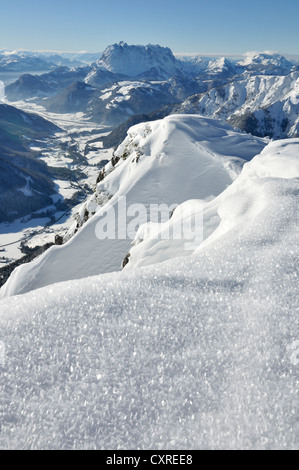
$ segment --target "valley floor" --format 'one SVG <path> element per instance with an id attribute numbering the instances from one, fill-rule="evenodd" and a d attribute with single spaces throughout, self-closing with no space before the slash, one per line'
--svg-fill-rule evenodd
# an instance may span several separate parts
<path id="1" fill-rule="evenodd" d="M 63 199 L 73 200 L 68 211 L 53 211 L 54 206 L 46 207 L 35 213 L 12 222 L 0 224 L 0 268 L 22 257 L 24 253 L 21 249 L 23 244 L 30 248 L 53 242 L 56 234 L 65 234 L 74 222 L 74 216 L 81 202 L 91 193 L 96 181 L 102 161 L 110 160 L 112 156 L 112 149 L 102 149 L 100 143 L 93 143 L 87 144 L 88 141 L 107 134 L 107 127 L 85 120 L 80 113 L 72 115 L 54 114 L 46 112 L 44 108 L 33 103 L 18 101 L 10 104 L 20 109 L 37 114 L 59 126 L 63 131 L 56 134 L 54 139 L 47 141 L 41 141 L 39 145 L 35 144 L 31 149 L 40 153 L 40 159 L 44 160 L 48 165 L 62 172 L 66 168 L 71 170 L 70 174 L 71 179 L 62 178 L 55 181 L 59 194 L 52 197 L 53 203 Z M 70 148 L 76 148 L 76 160 L 70 157 Z M 86 145 L 88 145 L 88 151 L 85 156 Z M 44 215 L 50 212 L 50 217 Z"/>

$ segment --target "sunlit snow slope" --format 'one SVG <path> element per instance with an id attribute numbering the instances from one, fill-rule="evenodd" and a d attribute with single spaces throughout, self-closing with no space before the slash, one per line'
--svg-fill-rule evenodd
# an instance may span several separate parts
<path id="1" fill-rule="evenodd" d="M 129 263 L 125 266 L 126 270 L 139 266 L 144 266 L 167 260 L 167 259 L 190 255 L 190 251 L 200 253 L 209 244 L 225 234 L 228 236 L 236 230 L 240 230 L 244 233 L 251 230 L 252 222 L 259 214 L 264 214 L 266 224 L 268 214 L 271 213 L 271 207 L 281 203 L 276 196 L 276 188 L 278 184 L 285 185 L 284 179 L 299 178 L 299 139 L 290 139 L 286 140 L 274 141 L 267 145 L 261 153 L 245 164 L 239 177 L 222 193 L 211 201 L 193 200 L 187 201 L 176 208 L 170 220 L 162 224 L 153 224 L 152 221 L 141 226 L 137 233 L 130 252 Z M 181 227 L 190 227 L 188 238 L 174 236 L 183 232 Z M 194 243 L 197 228 L 200 239 L 199 243 Z M 287 215 L 276 213 L 284 219 Z M 195 218 L 198 213 L 202 214 L 200 218 Z M 299 182 L 295 179 L 295 185 Z M 201 226 L 196 227 L 196 223 Z"/>
<path id="2" fill-rule="evenodd" d="M 74 449 L 297 449 L 299 443 L 297 434 L 299 345 L 298 336 L 298 179 L 299 139 L 273 143 L 244 168 L 241 175 L 217 202 L 220 221 L 217 235 L 192 255 L 121 273 L 113 273 L 58 284 L 0 301 L 0 337 L 5 345 L 5 357 L 2 348 L 1 397 L 2 406 L 0 448 Z"/>
<path id="3" fill-rule="evenodd" d="M 136 203 L 144 205 L 148 211 L 151 204 L 179 204 L 190 199 L 210 199 L 220 194 L 237 176 L 245 162 L 261 151 L 267 143 L 266 139 L 255 138 L 250 135 L 234 131 L 228 124 L 195 115 L 173 115 L 161 120 L 134 126 L 128 131 L 128 136 L 115 153 L 116 160 L 120 160 L 114 165 L 110 162 L 104 169 L 102 181 L 98 184 L 96 193 L 82 208 L 81 217 L 87 209 L 89 215 L 98 210 L 70 241 L 61 247 L 53 247 L 31 263 L 17 268 L 1 291 L 1 296 L 23 293 L 40 287 L 58 282 L 122 269 L 121 264 L 130 247 L 131 238 L 120 239 L 117 234 L 115 239 L 99 240 L 96 235 L 97 224 L 103 217 L 108 206 L 115 208 L 116 218 L 116 231 L 119 213 L 118 208 L 119 197 L 126 196 L 127 208 Z M 136 216 L 132 215 L 120 223 L 121 229 Z"/>

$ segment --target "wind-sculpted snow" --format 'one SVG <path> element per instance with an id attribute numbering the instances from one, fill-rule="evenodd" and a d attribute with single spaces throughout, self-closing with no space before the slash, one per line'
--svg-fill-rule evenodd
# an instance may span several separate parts
<path id="1" fill-rule="evenodd" d="M 154 264 L 172 258 L 187 256 L 194 252 L 201 252 L 206 246 L 225 234 L 233 232 L 237 228 L 243 232 L 251 229 L 252 223 L 261 213 L 265 213 L 265 221 L 272 206 L 278 205 L 277 198 L 272 196 L 285 184 L 278 179 L 299 179 L 299 139 L 290 139 L 271 142 L 260 154 L 244 165 L 240 176 L 224 191 L 217 197 L 211 201 L 193 200 L 185 202 L 176 208 L 170 220 L 162 224 L 152 224 L 152 221 L 140 227 L 133 242 L 126 270 L 142 266 Z M 172 235 L 179 232 L 181 226 L 191 226 L 190 233 L 196 233 L 196 229 L 201 230 L 199 242 L 190 246 L 190 241 L 185 236 L 177 239 Z M 200 213 L 201 219 L 195 216 Z M 171 237 L 165 235 L 171 234 Z"/>
<path id="2" fill-rule="evenodd" d="M 229 125 L 218 121 L 197 116 L 175 115 L 161 120 L 134 126 L 128 131 L 128 136 L 115 152 L 114 159 L 104 167 L 96 192 L 82 207 L 78 215 L 80 227 L 86 217 L 90 220 L 62 247 L 53 247 L 31 263 L 17 268 L 1 291 L 1 296 L 12 295 L 24 292 L 57 282 L 108 272 L 120 270 L 122 262 L 130 248 L 130 244 L 134 236 L 127 236 L 127 226 L 135 214 L 128 215 L 126 210 L 136 204 L 145 208 L 146 213 L 144 223 L 152 205 L 164 204 L 170 206 L 192 199 L 210 200 L 227 188 L 240 172 L 243 164 L 263 149 L 268 141 L 234 131 Z M 98 239 L 98 224 L 104 219 L 107 208 L 115 211 L 118 228 L 116 233 L 105 239 Z M 125 198 L 125 207 L 119 205 L 120 198 Z M 119 236 L 120 231 L 122 235 L 125 229 L 125 235 Z"/>
<path id="3" fill-rule="evenodd" d="M 258 179 L 261 186 L 260 196 L 267 197 L 267 204 L 247 225 L 234 228 L 192 256 L 174 260 L 129 272 L 108 274 L 59 284 L 0 301 L 0 338 L 5 344 L 5 360 L 1 368 L 1 424 L 0 447 L 8 449 L 298 449 L 297 421 L 298 357 L 298 181 L 288 178 L 267 177 Z"/>

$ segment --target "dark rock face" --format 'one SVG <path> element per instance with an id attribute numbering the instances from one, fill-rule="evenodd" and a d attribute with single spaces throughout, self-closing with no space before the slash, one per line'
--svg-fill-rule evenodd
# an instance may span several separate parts
<path id="1" fill-rule="evenodd" d="M 57 234 L 56 236 L 55 234 L 55 245 L 59 245 L 59 246 L 63 245 L 63 237 L 61 235 Z"/>
<path id="2" fill-rule="evenodd" d="M 129 259 L 131 255 L 130 254 L 129 252 L 124 259 L 122 263 L 122 268 L 126 268 L 124 267 L 129 263 Z"/>

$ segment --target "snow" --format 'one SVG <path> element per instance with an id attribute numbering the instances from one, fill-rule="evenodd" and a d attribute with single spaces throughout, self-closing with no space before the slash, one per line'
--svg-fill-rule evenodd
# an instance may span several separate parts
<path id="1" fill-rule="evenodd" d="M 125 214 L 134 203 L 145 207 L 145 218 L 149 212 L 151 205 L 164 204 L 169 206 L 193 199 L 209 200 L 218 195 L 229 186 L 239 173 L 245 161 L 249 160 L 263 149 L 268 141 L 234 131 L 228 124 L 194 115 L 174 115 L 161 120 L 134 126 L 128 131 L 128 136 L 114 154 L 121 159 L 114 168 L 110 161 L 105 168 L 106 178 L 98 184 L 96 193 L 79 212 L 79 218 L 84 219 L 85 209 L 92 213 L 98 208 L 96 214 L 88 220 L 77 234 L 61 247 L 53 247 L 32 262 L 17 268 L 1 291 L 1 296 L 13 295 L 31 290 L 57 282 L 120 270 L 122 262 L 130 248 L 130 243 L 136 234 L 127 234 L 126 223 L 134 223 L 133 214 Z M 99 239 L 99 230 L 108 208 L 112 208 L 116 213 L 118 234 L 115 238 Z M 124 207 L 118 203 L 122 198 L 126 198 Z M 128 155 L 124 160 L 123 155 Z"/>
<path id="2" fill-rule="evenodd" d="M 122 81 L 110 88 L 102 91 L 103 94 L 100 97 L 101 100 L 105 101 L 109 99 L 113 95 L 112 99 L 106 106 L 107 109 L 116 108 L 118 104 L 131 99 L 131 92 L 141 87 L 144 90 L 148 90 L 151 92 L 156 82 L 149 82 L 148 83 L 141 81 L 131 81 Z M 162 82 L 157 82 L 160 86 Z M 129 111 L 131 114 L 132 112 L 130 109 Z M 112 93 L 114 90 L 114 94 Z"/>
<path id="3" fill-rule="evenodd" d="M 299 138 L 270 142 L 233 131 L 228 125 L 197 116 L 172 116 L 163 120 L 134 126 L 115 155 L 127 154 L 116 166 L 106 165 L 107 177 L 97 185 L 97 197 L 104 191 L 111 196 L 110 205 L 126 194 L 130 202 L 175 202 L 180 203 L 167 223 L 142 225 L 132 248 L 129 263 L 123 271 L 90 276 L 95 266 L 100 271 L 106 257 L 122 259 L 120 245 L 95 242 L 95 228 L 101 208 L 66 245 L 50 249 L 35 261 L 16 270 L 6 288 L 6 295 L 32 289 L 29 293 L 0 299 L 0 340 L 3 347 L 0 366 L 1 414 L 0 449 L 170 449 L 271 449 L 294 450 L 298 448 L 298 267 L 298 208 Z M 177 224 L 180 214 L 187 218 L 202 211 L 204 242 L 182 256 L 184 239 L 175 246 L 168 240 L 148 242 L 149 228 L 156 234 L 168 224 Z M 202 181 L 210 171 L 210 189 Z M 151 265 L 132 269 L 143 262 Z M 96 199 L 90 198 L 87 204 L 92 205 Z"/>
<path id="4" fill-rule="evenodd" d="M 298 72 L 294 72 L 284 76 L 271 76 L 260 75 L 243 77 L 219 88 L 214 88 L 210 90 L 202 95 L 198 95 L 188 98 L 176 108 L 176 112 L 191 113 L 195 113 L 219 119 L 226 120 L 231 123 L 235 120 L 254 112 L 258 120 L 254 134 L 266 135 L 271 129 L 273 138 L 292 137 L 297 136 L 299 125 L 298 110 L 299 76 Z M 271 120 L 271 124 L 266 125 L 269 118 Z"/>
<path id="5" fill-rule="evenodd" d="M 216 198 L 208 202 L 199 200 L 185 202 L 176 208 L 170 220 L 162 224 L 156 224 L 153 228 L 151 222 L 140 227 L 131 248 L 129 262 L 125 267 L 126 270 L 131 270 L 137 267 L 150 265 L 170 259 L 189 255 L 193 252 L 200 253 L 209 244 L 238 228 L 243 233 L 252 231 L 252 222 L 263 214 L 265 222 L 275 209 L 275 205 L 282 202 L 282 197 L 278 203 L 277 194 L 285 189 L 285 179 L 292 179 L 296 188 L 296 178 L 299 178 L 299 139 L 289 139 L 287 140 L 275 141 L 266 146 L 260 154 L 244 165 L 240 176 L 224 191 Z M 191 227 L 187 235 L 193 235 L 192 244 L 184 235 L 176 240 L 175 233 L 182 233 L 181 227 Z M 277 217 L 283 220 L 287 217 L 284 213 L 280 214 L 276 209 Z M 195 214 L 199 214 L 199 218 L 195 219 Z"/>
<path id="6" fill-rule="evenodd" d="M 26 177 L 26 184 L 23 188 L 19 188 L 18 190 L 23 193 L 26 197 L 33 197 L 34 195 L 30 187 L 30 182 L 32 182 L 32 180 L 29 176 L 27 179 Z"/>
<path id="7" fill-rule="evenodd" d="M 148 44 L 147 46 L 135 45 L 129 45 L 121 41 L 119 44 L 114 44 L 107 47 L 103 53 L 101 59 L 97 62 L 97 66 L 115 73 L 120 73 L 129 76 L 135 76 L 150 69 L 162 67 L 168 75 L 172 76 L 180 74 L 180 62 L 176 60 L 170 49 L 166 47 L 162 47 L 158 45 L 154 45 Z"/>
<path id="8" fill-rule="evenodd" d="M 298 445 L 297 425 L 298 355 L 298 184 L 295 178 L 271 176 L 270 147 L 246 166 L 240 182 L 255 185 L 249 201 L 256 204 L 261 195 L 265 202 L 251 215 L 243 207 L 244 222 L 235 226 L 193 255 L 123 273 L 113 273 L 57 284 L 19 296 L 0 300 L 1 339 L 5 342 L 5 364 L 0 370 L 3 409 L 1 423 L 0 447 L 4 449 L 185 449 L 297 449 Z M 281 168 L 288 164 L 288 149 L 284 147 L 281 158 Z M 268 177 L 260 174 L 263 156 L 268 159 L 263 168 L 268 167 Z M 220 216 L 226 218 L 233 206 L 226 197 L 224 201 L 227 213 Z M 273 160 L 278 160 L 278 148 L 273 149 Z"/>
<path id="9" fill-rule="evenodd" d="M 111 97 L 112 93 L 111 91 L 106 93 L 105 93 L 100 96 L 100 99 L 104 101 L 109 99 Z"/>
<path id="10" fill-rule="evenodd" d="M 244 60 L 239 62 L 238 61 L 238 65 L 245 67 L 257 67 L 263 65 L 266 71 L 269 70 L 275 74 L 281 74 L 283 75 L 289 73 L 292 68 L 292 64 L 284 57 L 278 54 L 270 52 L 269 53 L 265 52 L 264 53 L 248 52 Z"/>

